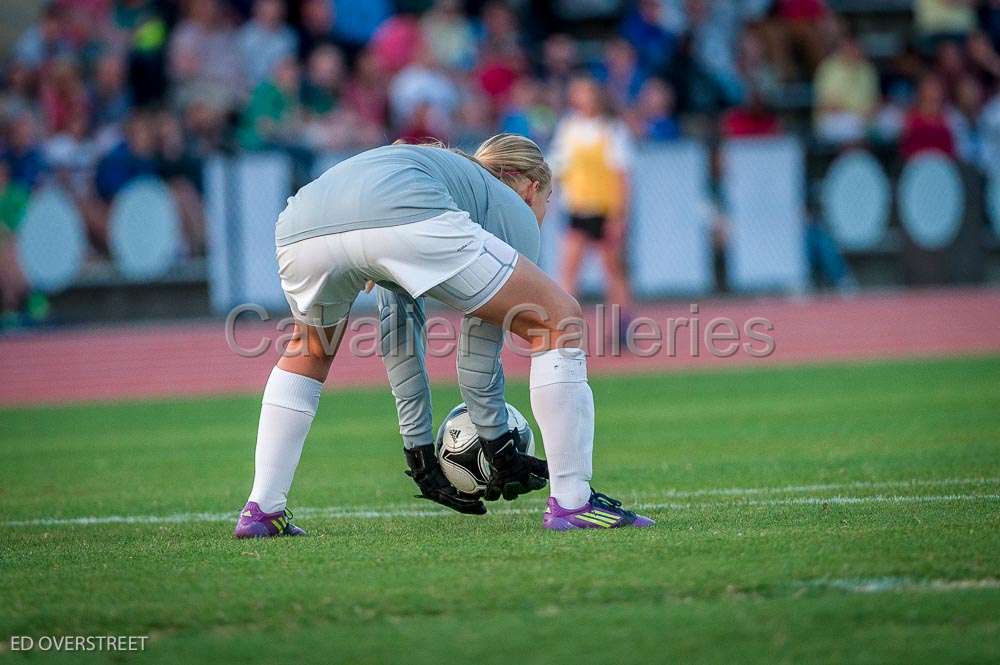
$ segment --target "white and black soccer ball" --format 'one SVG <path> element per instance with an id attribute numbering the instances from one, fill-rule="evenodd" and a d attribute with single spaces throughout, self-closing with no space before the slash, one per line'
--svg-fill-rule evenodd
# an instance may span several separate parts
<path id="1" fill-rule="evenodd" d="M 468 413 L 465 403 L 461 403 L 450 411 L 438 430 L 435 442 L 438 460 L 445 475 L 454 487 L 463 493 L 474 496 L 482 496 L 491 475 L 491 470 L 481 446 L 477 431 Z M 534 455 L 535 444 L 533 432 L 522 414 L 514 407 L 507 403 L 508 425 L 519 432 L 520 438 L 519 451 L 529 455 Z"/>

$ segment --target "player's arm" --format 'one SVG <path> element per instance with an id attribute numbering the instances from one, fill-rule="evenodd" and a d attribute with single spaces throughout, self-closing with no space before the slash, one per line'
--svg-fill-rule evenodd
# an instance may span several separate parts
<path id="1" fill-rule="evenodd" d="M 447 480 L 439 467 L 433 444 L 431 395 L 425 361 L 426 350 L 425 317 L 422 301 L 416 301 L 407 294 L 379 287 L 376 292 L 380 323 L 380 351 L 396 404 L 400 432 L 404 442 L 404 452 L 409 469 L 406 473 L 414 480 L 421 492 L 420 497 L 426 498 L 465 514 L 483 514 L 487 511 L 481 501 L 462 496 Z"/>
<path id="2" fill-rule="evenodd" d="M 483 453 L 493 470 L 484 497 L 488 500 L 496 500 L 502 496 L 509 500 L 521 494 L 544 487 L 548 474 L 547 462 L 519 452 L 517 431 L 511 429 L 508 423 L 504 375 L 501 358 L 504 335 L 502 328 L 468 315 L 463 321 L 457 357 L 457 371 L 460 389 L 470 417 L 479 434 Z M 537 261 L 540 242 L 538 223 L 531 209 L 522 200 L 512 203 L 491 205 L 482 224 L 484 228 L 532 261 Z"/>
<path id="3" fill-rule="evenodd" d="M 395 400 L 399 422 L 399 430 L 407 449 L 433 443 L 431 397 L 425 362 L 426 347 L 425 318 L 422 302 L 418 302 L 407 294 L 394 291 L 380 286 L 376 290 L 380 327 L 380 351 Z"/>
<path id="4" fill-rule="evenodd" d="M 547 462 L 518 452 L 518 431 L 509 428 L 505 395 L 505 380 L 500 356 L 503 342 L 503 330 L 497 326 L 474 317 L 466 317 L 463 322 L 457 361 L 459 386 L 471 420 L 479 432 L 484 452 L 494 469 L 485 493 L 485 500 L 496 500 L 501 497 L 510 500 L 521 494 L 544 487 L 548 476 Z"/>

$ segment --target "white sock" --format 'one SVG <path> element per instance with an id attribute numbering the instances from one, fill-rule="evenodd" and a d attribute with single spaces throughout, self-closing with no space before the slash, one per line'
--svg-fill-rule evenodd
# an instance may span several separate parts
<path id="1" fill-rule="evenodd" d="M 304 443 L 317 409 L 323 384 L 314 379 L 274 367 L 264 390 L 256 445 L 254 483 L 249 499 L 258 503 L 262 511 L 269 513 L 284 510 L 292 480 L 299 461 Z"/>
<path id="2" fill-rule="evenodd" d="M 591 489 L 594 419 L 593 394 L 587 382 L 586 355 L 582 349 L 556 349 L 533 356 L 530 371 L 530 394 L 532 411 L 540 427 L 549 468 L 551 494 L 564 509 L 576 509 L 588 501 Z"/>

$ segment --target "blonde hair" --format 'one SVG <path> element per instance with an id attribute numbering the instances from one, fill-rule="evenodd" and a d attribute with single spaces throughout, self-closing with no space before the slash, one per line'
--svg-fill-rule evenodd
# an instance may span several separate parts
<path id="1" fill-rule="evenodd" d="M 412 145 L 450 150 L 467 158 L 481 166 L 497 178 L 516 191 L 532 182 L 538 182 L 542 190 L 549 186 L 552 178 L 551 171 L 538 145 L 524 136 L 508 133 L 502 133 L 487 139 L 471 155 L 456 148 L 449 148 L 440 140 L 428 138 Z M 409 141 L 400 139 L 393 144 L 405 144 Z"/>
<path id="2" fill-rule="evenodd" d="M 516 190 L 532 182 L 538 182 L 543 190 L 551 184 L 551 171 L 545 160 L 541 150 L 537 144 L 524 136 L 508 133 L 503 133 L 494 136 L 483 142 L 471 157 L 493 175 L 512 188 Z"/>

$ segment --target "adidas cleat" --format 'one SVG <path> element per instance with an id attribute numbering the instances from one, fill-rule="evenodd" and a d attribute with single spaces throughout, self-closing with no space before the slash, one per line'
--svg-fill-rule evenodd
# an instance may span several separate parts
<path id="1" fill-rule="evenodd" d="M 569 510 L 562 508 L 554 497 L 550 497 L 543 518 L 543 527 L 551 530 L 562 531 L 574 529 L 602 528 L 649 527 L 655 524 L 654 520 L 622 508 L 621 502 L 593 490 L 589 501 L 580 508 Z"/>
<path id="2" fill-rule="evenodd" d="M 234 533 L 234 537 L 239 539 L 246 538 L 261 538 L 281 536 L 303 536 L 307 532 L 291 523 L 292 513 L 288 510 L 272 513 L 264 513 L 256 502 L 247 503 L 241 512 Z"/>

